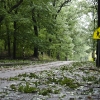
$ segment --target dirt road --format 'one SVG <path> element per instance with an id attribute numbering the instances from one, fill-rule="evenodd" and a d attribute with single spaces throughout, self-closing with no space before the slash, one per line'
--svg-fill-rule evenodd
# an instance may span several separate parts
<path id="1" fill-rule="evenodd" d="M 51 62 L 43 64 L 33 65 L 19 66 L 7 68 L 0 68 L 0 100 L 81 100 L 100 100 L 100 83 L 99 79 L 100 73 L 98 70 L 91 70 L 88 68 L 92 68 L 92 67 L 90 67 L 95 65 L 91 64 L 88 62 L 85 64 L 80 66 L 80 65 L 76 67 L 71 66 L 61 67 L 64 69 L 61 69 L 57 67 L 64 65 L 67 65 L 71 63 L 73 63 L 73 61 L 57 61 L 55 62 Z M 5 78 L 8 78 L 16 76 L 20 74 L 27 73 L 34 73 L 34 72 L 38 72 L 40 73 L 35 73 L 35 75 L 40 77 L 36 78 L 32 78 L 28 76 L 25 77 L 21 76 L 16 80 L 9 80 Z M 37 89 L 37 92 L 35 93 L 30 93 L 18 92 L 19 88 L 20 89 L 25 91 L 26 89 L 28 91 L 35 88 Z M 74 89 L 73 89 L 69 86 L 76 86 L 74 85 L 78 83 L 80 85 Z M 69 80 L 73 79 L 75 81 L 73 85 L 73 83 L 74 82 Z M 13 89 L 14 88 L 17 90 L 13 91 Z M 41 93 L 47 93 L 46 95 Z M 45 70 L 51 70 L 49 71 L 44 71 Z M 11 86 L 15 86 L 13 87 L 11 89 Z M 29 83 L 29 86 L 26 84 Z M 71 84 L 69 84 L 69 82 L 71 82 Z M 87 68 L 87 69 L 84 68 L 88 67 Z M 55 69 L 55 68 L 57 68 L 59 69 Z M 40 71 L 42 71 L 44 72 L 40 72 Z M 62 82 L 63 84 L 60 83 Z M 52 92 L 49 91 L 54 91 Z M 66 69 L 67 67 L 67 71 Z M 30 74 L 26 74 L 28 75 Z M 53 79 L 55 80 L 52 80 Z M 50 80 L 52 81 L 49 81 Z M 56 83 L 57 82 L 59 83 Z M 67 83 L 68 82 L 68 85 Z"/>
<path id="2" fill-rule="evenodd" d="M 23 73 L 28 73 L 41 71 L 45 70 L 49 70 L 54 67 L 58 67 L 64 65 L 72 63 L 72 61 L 58 61 L 54 62 L 51 62 L 43 64 L 35 65 L 23 66 L 22 68 L 18 69 L 12 69 L 6 70 L 4 69 L 0 71 L 0 78 L 8 78 L 16 76 Z"/>

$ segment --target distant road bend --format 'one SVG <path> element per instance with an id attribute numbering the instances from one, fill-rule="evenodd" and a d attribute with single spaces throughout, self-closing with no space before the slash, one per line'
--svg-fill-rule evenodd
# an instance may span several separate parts
<path id="1" fill-rule="evenodd" d="M 16 76 L 20 74 L 26 73 L 37 72 L 45 70 L 50 70 L 51 68 L 58 67 L 63 65 L 67 65 L 73 62 L 74 61 L 57 61 L 55 62 L 51 62 L 43 64 L 35 65 L 31 65 L 23 67 L 19 69 L 11 70 L 1 70 L 0 73 L 0 78 L 8 78 Z"/>

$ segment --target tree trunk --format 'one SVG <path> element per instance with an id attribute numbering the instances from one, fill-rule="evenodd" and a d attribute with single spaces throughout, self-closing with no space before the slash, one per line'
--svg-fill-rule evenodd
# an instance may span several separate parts
<path id="1" fill-rule="evenodd" d="M 38 53 L 38 45 L 34 45 L 34 52 L 33 56 L 36 58 L 38 58 L 39 54 Z M 38 36 L 38 29 L 36 25 L 34 25 L 34 32 L 36 36 L 37 38 Z"/>
<path id="2" fill-rule="evenodd" d="M 59 53 L 57 53 L 56 58 L 58 60 L 60 60 L 60 56 Z"/>
<path id="3" fill-rule="evenodd" d="M 47 54 L 50 58 L 51 54 L 50 49 L 49 51 L 48 49 Z"/>
<path id="4" fill-rule="evenodd" d="M 8 57 L 12 56 L 11 55 L 10 46 L 10 42 L 9 29 L 7 25 L 6 24 L 7 32 L 7 41 L 8 45 L 7 43 L 8 47 Z"/>
<path id="5" fill-rule="evenodd" d="M 50 48 L 47 52 L 47 54 L 50 58 L 51 54 L 51 52 Z M 52 39 L 50 37 L 49 40 L 50 44 L 52 41 Z"/>
<path id="6" fill-rule="evenodd" d="M 16 21 L 14 21 L 14 28 L 13 41 L 13 59 L 16 59 Z"/>
<path id="7" fill-rule="evenodd" d="M 34 52 L 33 57 L 38 58 L 39 54 L 38 53 L 38 48 L 36 47 L 34 47 Z"/>
<path id="8" fill-rule="evenodd" d="M 0 24 L 4 18 L 3 16 L 0 16 Z"/>
<path id="9" fill-rule="evenodd" d="M 34 14 L 35 9 L 32 9 L 32 19 L 34 23 L 34 32 L 36 37 L 38 37 L 38 31 L 37 22 L 35 16 L 35 12 Z M 35 44 L 34 47 L 34 52 L 33 57 L 38 58 L 39 54 L 38 53 L 38 45 Z"/>

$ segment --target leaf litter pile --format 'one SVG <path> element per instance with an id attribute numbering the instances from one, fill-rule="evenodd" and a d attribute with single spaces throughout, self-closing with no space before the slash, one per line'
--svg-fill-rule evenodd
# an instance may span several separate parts
<path id="1" fill-rule="evenodd" d="M 95 67 L 94 63 L 92 62 L 75 62 L 69 65 L 65 65 L 57 68 L 52 68 L 51 70 L 43 71 L 35 73 L 29 73 L 19 74 L 18 76 L 14 77 L 12 77 L 6 80 L 10 85 L 6 87 L 4 87 L 2 92 L 0 92 L 0 100 L 100 100 L 100 69 Z"/>

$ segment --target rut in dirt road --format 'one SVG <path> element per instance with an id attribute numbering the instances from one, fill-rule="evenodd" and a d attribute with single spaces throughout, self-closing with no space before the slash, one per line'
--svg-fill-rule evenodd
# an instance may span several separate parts
<path id="1" fill-rule="evenodd" d="M 64 65 L 66 65 L 67 63 L 67 65 L 73 62 L 71 61 L 55 61 L 57 62 L 44 63 L 46 64 L 32 65 L 26 66 L 20 69 L 12 70 L 6 70 L 0 71 L 0 78 L 8 78 L 16 76 L 20 74 L 27 73 L 36 72 L 46 70 L 50 70 L 51 68 L 58 67 Z"/>

